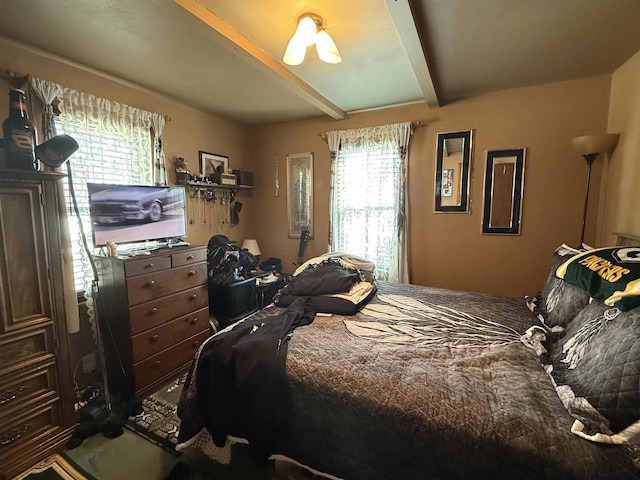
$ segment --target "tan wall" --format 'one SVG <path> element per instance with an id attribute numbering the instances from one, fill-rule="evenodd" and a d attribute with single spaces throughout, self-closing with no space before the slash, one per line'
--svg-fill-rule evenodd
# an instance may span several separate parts
<path id="1" fill-rule="evenodd" d="M 38 52 L 29 50 L 0 38 L 0 69 L 29 74 L 54 81 L 63 85 L 171 117 L 172 121 L 165 126 L 164 141 L 169 183 L 176 183 L 173 162 L 177 155 L 187 159 L 191 169 L 198 172 L 198 150 L 229 155 L 231 168 L 246 167 L 244 149 L 244 129 L 233 123 L 185 106 L 154 93 L 71 65 Z M 222 233 L 239 242 L 252 233 L 248 219 L 252 209 L 252 193 L 242 192 L 237 198 L 243 203 L 240 226 L 232 229 L 220 226 L 204 225 L 201 220 L 187 226 L 188 232 L 187 240 L 193 244 L 206 244 L 212 234 Z M 81 317 L 80 331 L 70 336 L 70 357 L 72 366 L 78 365 L 81 358 L 96 349 L 84 302 L 80 306 Z M 8 96 L 5 92 L 9 87 L 8 83 L 0 78 L 0 120 L 8 116 Z M 79 369 L 73 372 L 75 381 L 82 383 L 85 377 Z M 194 204 L 206 209 L 213 208 L 202 201 Z M 73 156 L 70 161 L 73 167 Z M 36 124 L 38 119 L 33 119 Z"/>
<path id="2" fill-rule="evenodd" d="M 360 127 L 403 121 L 421 121 L 423 125 L 414 132 L 410 154 L 410 245 L 412 281 L 419 284 L 511 295 L 534 294 L 545 277 L 550 254 L 559 243 L 579 243 L 587 164 L 571 149 L 570 140 L 574 136 L 606 130 L 611 77 L 607 76 L 501 92 L 459 102 L 432 111 L 422 104 L 352 114 L 343 122 L 324 118 L 248 129 L 180 104 L 159 95 L 69 64 L 0 39 L 0 68 L 31 74 L 56 81 L 65 85 L 163 114 L 173 118 L 164 130 L 165 149 L 170 164 L 176 156 L 184 156 L 193 170 L 197 168 L 199 150 L 228 155 L 233 168 L 242 167 L 255 171 L 256 189 L 238 195 L 243 204 L 240 227 L 228 230 L 218 225 L 189 224 L 188 241 L 204 244 L 213 233 L 223 233 L 240 242 L 247 237 L 256 237 L 263 252 L 262 259 L 271 256 L 282 257 L 285 272 L 293 270 L 299 241 L 287 238 L 286 189 L 286 154 L 310 151 L 315 155 L 314 190 L 314 237 L 309 244 L 305 257 L 325 253 L 328 233 L 328 204 L 330 172 L 327 144 L 318 134 L 328 130 Z M 480 235 L 483 176 L 486 149 L 527 147 L 522 233 L 519 237 Z M 470 214 L 433 214 L 433 196 L 435 137 L 437 132 L 474 129 L 473 169 Z M 602 162 L 595 162 L 586 241 L 595 243 L 598 196 Z M 277 156 L 280 168 L 280 196 L 275 196 L 275 160 Z M 0 94 L 0 112 L 7 111 L 5 98 Z M 169 168 L 170 184 L 175 179 L 173 169 Z"/>
<path id="3" fill-rule="evenodd" d="M 173 164 L 175 157 L 181 156 L 187 159 L 190 169 L 198 174 L 199 170 L 198 150 L 229 156 L 230 168 L 247 168 L 244 146 L 245 129 L 241 126 L 176 102 L 163 96 L 117 79 L 113 79 L 35 50 L 29 49 L 11 41 L 0 38 L 0 69 L 41 77 L 69 87 L 170 117 L 171 121 L 166 124 L 163 137 L 166 157 L 169 184 L 175 183 L 175 172 Z M 237 198 L 243 203 L 239 227 L 229 228 L 218 223 L 204 225 L 203 220 L 196 219 L 196 223 L 188 225 L 188 242 L 195 244 L 205 244 L 213 234 L 222 233 L 239 242 L 252 233 L 247 219 L 252 213 L 252 192 L 243 192 Z M 0 120 L 8 116 L 7 82 L 0 80 Z M 202 211 L 213 207 L 202 202 L 195 203 L 203 219 Z M 70 161 L 73 167 L 73 156 Z"/>
<path id="4" fill-rule="evenodd" d="M 640 192 L 637 187 L 640 183 L 640 52 L 638 52 L 612 75 L 611 95 L 608 125 L 608 133 L 620 133 L 619 143 L 610 158 L 599 159 L 605 166 L 603 177 L 603 192 L 599 222 L 598 245 L 614 245 L 616 241 L 614 231 L 640 236 L 640 215 L 638 215 L 638 206 L 640 202 Z"/>
<path id="5" fill-rule="evenodd" d="M 262 257 L 274 256 L 283 259 L 283 271 L 292 272 L 299 240 L 287 238 L 286 177 L 286 154 L 309 151 L 314 152 L 314 237 L 308 245 L 305 258 L 325 252 L 327 243 L 330 171 L 328 146 L 318 134 L 329 130 L 355 128 L 404 121 L 421 121 L 423 126 L 416 129 L 411 141 L 409 173 L 410 231 L 410 265 L 413 283 L 449 288 L 517 296 L 536 293 L 544 281 L 552 252 L 561 243 L 578 244 L 580 239 L 587 167 L 584 159 L 573 151 L 569 139 L 590 132 L 600 132 L 606 130 L 611 76 L 602 76 L 587 79 L 500 92 L 463 101 L 431 111 L 423 104 L 352 114 L 344 121 L 333 121 L 322 118 L 300 122 L 252 128 L 248 133 L 257 181 L 255 200 L 259 206 L 254 213 L 255 234 L 263 253 Z M 484 163 L 486 150 L 527 147 L 521 236 L 489 236 L 481 234 Z M 471 214 L 435 214 L 433 195 L 436 133 L 474 129 L 471 192 Z M 601 167 L 594 164 L 587 241 L 594 241 Z M 279 161 L 280 194 L 276 198 L 274 185 L 276 156 Z"/>

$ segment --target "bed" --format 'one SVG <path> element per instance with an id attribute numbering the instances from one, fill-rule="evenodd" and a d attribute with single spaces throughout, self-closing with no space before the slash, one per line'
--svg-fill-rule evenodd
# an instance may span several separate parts
<path id="1" fill-rule="evenodd" d="M 591 299 L 594 295 L 554 275 L 558 267 L 580 252 L 560 247 L 554 255 L 548 279 L 538 294 L 526 300 L 403 284 L 375 282 L 376 291 L 351 315 L 314 315 L 309 301 L 296 300 L 288 307 L 271 306 L 211 337 L 195 358 L 177 410 L 182 420 L 178 450 L 197 449 L 222 462 L 229 462 L 230 443 L 269 437 L 258 454 L 296 462 L 323 476 L 348 480 L 489 478 L 528 479 L 640 478 L 637 443 L 640 369 L 640 308 L 631 308 L 594 329 L 592 320 L 612 308 Z M 233 337 L 246 329 L 248 339 L 258 330 L 281 321 L 288 325 L 279 329 L 278 355 L 247 382 L 237 356 Z M 565 368 L 567 342 L 585 332 L 584 325 L 591 325 L 586 345 L 578 349 L 577 367 Z M 227 371 L 211 381 L 213 368 L 205 368 L 207 355 L 227 347 L 227 354 L 217 363 L 226 365 Z M 217 398 L 219 386 L 242 385 L 235 398 Z M 222 432 L 211 416 L 224 417 Z M 268 383 L 255 387 L 256 377 Z"/>

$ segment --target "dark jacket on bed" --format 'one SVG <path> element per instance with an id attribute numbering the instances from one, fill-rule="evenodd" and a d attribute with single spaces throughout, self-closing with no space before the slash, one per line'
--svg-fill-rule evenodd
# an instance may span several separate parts
<path id="1" fill-rule="evenodd" d="M 285 372 L 285 364 L 289 340 L 295 327 L 309 324 L 314 320 L 315 312 L 303 299 L 299 299 L 284 312 L 271 317 L 254 320 L 249 319 L 236 325 L 229 331 L 220 333 L 207 342 L 200 353 L 197 372 L 197 399 L 198 409 L 216 445 L 223 447 L 227 434 L 248 439 L 252 453 L 264 458 L 269 455 L 279 436 L 286 427 L 290 401 L 290 394 Z"/>

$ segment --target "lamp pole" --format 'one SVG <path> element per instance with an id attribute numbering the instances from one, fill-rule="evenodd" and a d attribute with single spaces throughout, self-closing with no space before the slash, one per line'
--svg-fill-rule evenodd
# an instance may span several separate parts
<path id="1" fill-rule="evenodd" d="M 589 196 L 591 170 L 593 162 L 594 162 L 599 154 L 597 153 L 591 153 L 583 155 L 588 165 L 588 173 L 586 183 L 586 192 L 584 205 L 582 226 L 581 239 L 581 243 L 584 243 L 585 237 L 586 222 Z"/>

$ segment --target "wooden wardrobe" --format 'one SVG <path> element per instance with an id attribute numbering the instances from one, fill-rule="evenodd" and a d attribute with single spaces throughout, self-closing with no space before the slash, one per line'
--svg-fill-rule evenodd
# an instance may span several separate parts
<path id="1" fill-rule="evenodd" d="M 63 233 L 58 195 L 63 175 L 56 173 L 0 169 L 0 480 L 10 478 L 62 448 L 71 435 L 75 422 L 73 385 L 69 358 L 63 294 L 61 240 Z"/>

